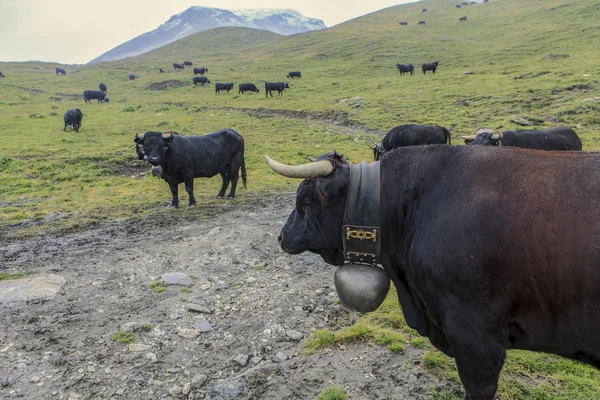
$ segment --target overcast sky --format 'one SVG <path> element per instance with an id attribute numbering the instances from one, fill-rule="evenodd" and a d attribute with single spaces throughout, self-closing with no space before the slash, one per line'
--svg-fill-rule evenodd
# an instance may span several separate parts
<path id="1" fill-rule="evenodd" d="M 36 60 L 66 63 L 85 63 L 120 44 L 157 27 L 168 20 L 173 15 L 179 13 L 192 6 L 203 6 L 227 9 L 274 8 L 287 8 L 294 9 L 307 16 L 320 19 L 329 27 L 359 16 L 393 5 L 410 2 L 415 0 L 235 0 L 0 0 L 0 61 L 19 61 Z"/>

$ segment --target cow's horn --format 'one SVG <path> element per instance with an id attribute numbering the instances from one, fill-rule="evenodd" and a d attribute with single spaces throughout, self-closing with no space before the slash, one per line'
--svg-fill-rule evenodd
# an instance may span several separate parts
<path id="1" fill-rule="evenodd" d="M 478 135 L 469 135 L 467 136 L 461 136 L 462 139 L 467 140 L 475 140 L 477 136 Z"/>
<path id="2" fill-rule="evenodd" d="M 308 156 L 309 161 L 311 161 L 311 163 L 314 162 L 318 161 L 314 158 L 310 156 Z"/>
<path id="3" fill-rule="evenodd" d="M 330 161 L 325 160 L 317 161 L 297 166 L 292 166 L 279 163 L 273 160 L 269 156 L 265 156 L 265 159 L 268 165 L 277 173 L 283 176 L 291 178 L 311 178 L 327 176 L 333 172 L 333 166 Z"/>
<path id="4" fill-rule="evenodd" d="M 503 134 L 501 133 L 496 133 L 492 134 L 491 138 L 495 140 L 501 140 L 503 136 Z"/>
<path id="5" fill-rule="evenodd" d="M 145 138 L 144 137 L 144 135 L 141 135 L 140 137 L 140 133 L 136 133 L 136 138 L 141 139 Z"/>
<path id="6" fill-rule="evenodd" d="M 162 133 L 162 138 L 165 139 L 171 138 L 173 136 L 173 132 L 169 132 L 167 133 Z"/>

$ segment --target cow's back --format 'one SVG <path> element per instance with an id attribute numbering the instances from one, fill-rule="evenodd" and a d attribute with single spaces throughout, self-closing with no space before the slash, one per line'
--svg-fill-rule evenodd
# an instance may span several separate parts
<path id="1" fill-rule="evenodd" d="M 582 150 L 582 144 L 580 139 L 574 131 L 568 127 L 554 127 L 543 130 L 539 130 L 508 132 L 503 132 L 503 137 L 501 141 L 503 145 L 524 148 L 546 150 L 551 150 L 564 151 L 573 150 L 578 151 Z"/>

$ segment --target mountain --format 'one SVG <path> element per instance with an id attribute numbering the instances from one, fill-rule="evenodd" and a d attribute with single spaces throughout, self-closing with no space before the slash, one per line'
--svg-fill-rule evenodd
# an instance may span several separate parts
<path id="1" fill-rule="evenodd" d="M 172 16 L 168 21 L 152 31 L 143 34 L 118 46 L 94 59 L 90 63 L 113 61 L 142 54 L 193 34 L 214 28 L 231 26 L 253 28 L 267 30 L 282 35 L 289 35 L 326 28 L 322 20 L 306 17 L 293 10 L 283 9 L 263 9 L 231 11 L 217 8 L 199 7 L 191 7 L 182 13 Z"/>

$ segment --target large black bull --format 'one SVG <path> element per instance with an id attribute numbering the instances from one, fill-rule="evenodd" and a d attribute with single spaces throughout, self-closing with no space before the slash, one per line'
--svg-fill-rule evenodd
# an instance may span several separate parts
<path id="1" fill-rule="evenodd" d="M 240 167 L 243 186 L 246 187 L 246 173 L 244 155 L 244 141 L 241 135 L 232 129 L 225 129 L 201 136 L 181 136 L 173 133 L 147 132 L 143 135 L 136 135 L 134 140 L 136 144 L 143 146 L 143 152 L 137 147 L 138 158 L 146 159 L 153 166 L 152 170 L 153 174 L 160 176 L 168 183 L 172 194 L 172 207 L 177 207 L 179 202 L 178 195 L 178 185 L 183 182 L 189 197 L 189 206 L 195 205 L 196 201 L 193 194 L 193 184 L 194 178 L 203 177 L 212 177 L 220 173 L 222 180 L 222 185 L 217 198 L 224 198 L 227 187 L 231 184 L 229 198 L 235 197 L 235 192 L 239 176 Z"/>
<path id="2" fill-rule="evenodd" d="M 56 67 L 55 69 L 56 75 L 62 74 L 60 75 L 66 75 L 66 70 L 62 68 Z"/>
<path id="3" fill-rule="evenodd" d="M 83 92 L 84 102 L 88 103 L 89 102 L 90 104 L 92 99 L 97 99 L 98 103 L 103 102 L 109 102 L 109 99 L 103 91 L 99 90 L 86 90 Z"/>
<path id="4" fill-rule="evenodd" d="M 387 133 L 380 144 L 370 145 L 374 152 L 374 160 L 377 161 L 383 153 L 399 147 L 434 144 L 451 144 L 451 135 L 447 128 L 435 125 L 433 126 L 427 125 L 409 124 L 394 127 Z"/>
<path id="5" fill-rule="evenodd" d="M 265 92 L 267 99 L 269 95 L 270 94 L 273 98 L 272 91 L 277 91 L 280 96 L 284 90 L 290 88 L 288 83 L 284 82 L 265 82 Z"/>
<path id="6" fill-rule="evenodd" d="M 229 92 L 229 91 L 233 89 L 234 83 L 218 83 L 218 81 L 215 85 L 215 93 L 219 95 L 220 91 L 225 90 L 228 94 Z"/>
<path id="7" fill-rule="evenodd" d="M 259 89 L 254 84 L 250 83 L 246 83 L 242 84 L 239 84 L 239 93 L 243 94 L 244 92 L 249 91 L 255 92 L 258 93 L 259 91 Z"/>
<path id="8" fill-rule="evenodd" d="M 400 148 L 383 155 L 380 162 L 381 263 L 396 288 L 406 323 L 429 339 L 436 348 L 454 359 L 468 400 L 493 400 L 507 349 L 521 349 L 553 353 L 600 367 L 600 233 L 600 155 L 568 152 L 547 152 L 510 148 L 468 147 L 435 145 Z M 268 161 L 275 171 L 289 177 L 307 177 L 298 188 L 295 208 L 282 229 L 279 241 L 282 249 L 292 255 L 308 251 L 319 254 L 329 264 L 340 265 L 344 262 L 342 228 L 349 183 L 349 166 L 342 156 L 329 153 L 308 165 L 292 167 Z"/>
<path id="9" fill-rule="evenodd" d="M 414 73 L 414 66 L 411 64 L 398 64 L 400 63 L 396 64 L 396 67 L 399 71 L 400 75 L 404 75 L 404 73 L 410 73 L 411 77 Z"/>
<path id="10" fill-rule="evenodd" d="M 77 133 L 81 125 L 83 115 L 80 109 L 70 109 L 65 112 L 64 117 L 64 130 L 66 130 L 67 126 L 71 126 Z"/>
<path id="11" fill-rule="evenodd" d="M 422 64 L 422 70 L 423 74 L 426 74 L 427 71 L 432 71 L 432 72 L 434 75 L 439 64 L 439 63 L 440 62 L 436 61 L 431 63 L 426 63 Z"/>
<path id="12" fill-rule="evenodd" d="M 567 151 L 573 150 L 578 151 L 582 150 L 582 142 L 576 133 L 569 127 L 562 126 L 560 127 L 554 127 L 543 130 L 532 130 L 508 131 L 500 133 L 486 132 L 470 136 L 462 136 L 466 143 L 475 146 L 503 146 L 527 148 L 531 149 Z"/>

